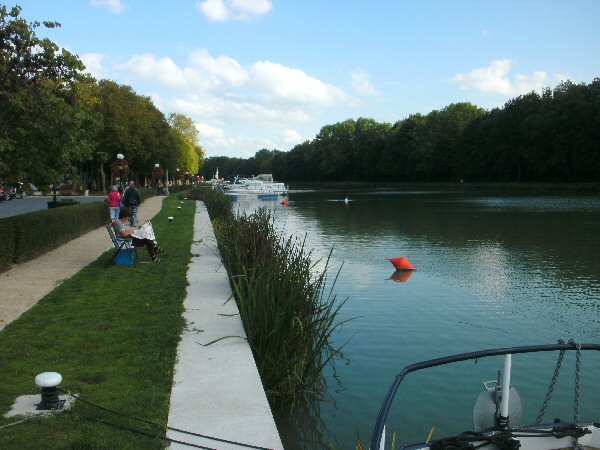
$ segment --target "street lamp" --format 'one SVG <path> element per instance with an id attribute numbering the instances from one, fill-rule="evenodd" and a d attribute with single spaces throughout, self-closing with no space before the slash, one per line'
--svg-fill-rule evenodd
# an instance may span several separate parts
<path id="1" fill-rule="evenodd" d="M 118 153 L 116 157 L 117 159 L 111 166 L 115 183 L 119 186 L 122 186 L 121 176 L 127 177 L 130 171 L 128 163 L 125 159 L 125 157 L 122 153 Z"/>
<path id="2" fill-rule="evenodd" d="M 159 192 L 158 187 L 159 189 L 159 182 L 163 177 L 163 169 L 161 168 L 159 163 L 156 163 L 152 172 L 153 182 L 153 183 L 155 187 L 157 195 Z"/>

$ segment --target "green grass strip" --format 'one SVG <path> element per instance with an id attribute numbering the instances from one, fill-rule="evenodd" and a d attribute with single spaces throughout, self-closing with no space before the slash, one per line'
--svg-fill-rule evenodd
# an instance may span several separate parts
<path id="1" fill-rule="evenodd" d="M 139 263 L 137 267 L 106 265 L 112 255 L 112 251 L 107 252 L 77 274 L 61 284 L 21 317 L 0 332 L 0 448 L 31 449 L 160 449 L 166 446 L 165 441 L 100 424 L 97 419 L 137 429 L 146 433 L 164 436 L 178 342 L 185 323 L 182 314 L 187 285 L 186 274 L 191 256 L 195 202 L 189 201 L 179 204 L 184 194 L 166 197 L 161 211 L 152 221 L 158 241 L 165 249 L 158 264 L 151 263 L 145 248 L 139 250 Z M 18 396 L 39 394 L 33 378 L 43 371 L 57 371 L 64 377 L 61 387 L 91 402 L 163 425 L 155 427 L 120 417 L 116 417 L 82 402 L 76 402 L 72 412 L 42 419 L 32 419 L 10 426 L 20 419 L 3 417 Z M 167 216 L 175 216 L 174 222 L 168 222 Z"/>

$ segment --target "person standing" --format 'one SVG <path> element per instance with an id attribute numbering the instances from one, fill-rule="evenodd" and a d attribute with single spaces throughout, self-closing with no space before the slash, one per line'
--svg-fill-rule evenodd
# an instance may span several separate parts
<path id="1" fill-rule="evenodd" d="M 115 220 L 119 218 L 120 206 L 121 198 L 117 186 L 111 186 L 111 191 L 107 198 L 109 209 L 110 216 L 111 220 Z"/>
<path id="2" fill-rule="evenodd" d="M 130 181 L 128 187 L 125 191 L 124 196 L 124 202 L 126 207 L 129 208 L 131 215 L 131 225 L 136 226 L 138 223 L 138 207 L 141 202 L 141 198 L 139 192 L 135 187 L 134 181 Z"/>
<path id="3" fill-rule="evenodd" d="M 118 190 L 120 201 L 121 202 L 120 205 L 121 208 L 125 206 L 123 198 L 124 191 L 122 186 L 118 186 Z"/>

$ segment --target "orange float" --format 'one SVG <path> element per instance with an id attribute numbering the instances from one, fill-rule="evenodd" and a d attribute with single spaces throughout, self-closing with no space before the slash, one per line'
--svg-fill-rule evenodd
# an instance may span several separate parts
<path id="1" fill-rule="evenodd" d="M 387 257 L 386 259 L 390 261 L 392 263 L 396 270 L 414 271 L 417 270 L 410 262 L 407 257 L 401 256 L 403 257 L 391 258 Z"/>

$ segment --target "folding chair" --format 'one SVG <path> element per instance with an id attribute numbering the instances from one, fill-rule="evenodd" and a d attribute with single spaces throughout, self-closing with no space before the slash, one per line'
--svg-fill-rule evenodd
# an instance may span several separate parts
<path id="1" fill-rule="evenodd" d="M 113 244 L 114 253 L 111 259 L 106 266 L 107 268 L 114 260 L 116 265 L 137 265 L 137 249 L 133 244 L 131 239 L 127 238 L 120 238 L 115 235 L 112 225 L 110 223 L 106 223 L 105 225 Z"/>

